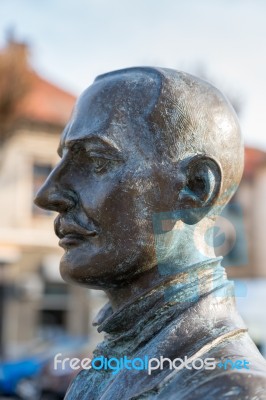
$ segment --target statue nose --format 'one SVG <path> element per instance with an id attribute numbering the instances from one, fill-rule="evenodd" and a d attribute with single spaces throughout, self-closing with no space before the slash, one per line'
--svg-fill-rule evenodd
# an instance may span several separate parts
<path id="1" fill-rule="evenodd" d="M 44 185 L 38 191 L 34 200 L 35 205 L 41 208 L 48 210 L 59 212 L 63 212 L 68 210 L 74 207 L 77 202 L 77 196 L 69 190 L 60 189 L 55 186 L 51 186 L 47 180 Z"/>

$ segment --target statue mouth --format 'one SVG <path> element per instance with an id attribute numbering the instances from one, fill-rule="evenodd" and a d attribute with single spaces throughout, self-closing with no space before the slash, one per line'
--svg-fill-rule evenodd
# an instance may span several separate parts
<path id="1" fill-rule="evenodd" d="M 77 224 L 73 221 L 69 221 L 59 216 L 58 216 L 54 222 L 54 226 L 55 232 L 59 239 L 59 246 L 65 248 L 72 246 L 78 245 L 90 238 L 98 236 L 98 232 L 94 229 L 87 229 L 84 227 Z"/>
<path id="2" fill-rule="evenodd" d="M 77 246 L 83 243 L 86 239 L 86 237 L 81 235 L 71 234 L 67 234 L 59 240 L 59 246 L 65 249 L 69 247 Z"/>

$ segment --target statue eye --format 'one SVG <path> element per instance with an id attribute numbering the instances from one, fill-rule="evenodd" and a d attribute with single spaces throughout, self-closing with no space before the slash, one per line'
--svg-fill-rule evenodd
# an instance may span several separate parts
<path id="1" fill-rule="evenodd" d="M 92 157 L 90 158 L 92 165 L 93 163 L 93 168 L 94 172 L 98 173 L 103 171 L 107 167 L 110 162 L 110 160 L 104 158 L 98 157 Z"/>

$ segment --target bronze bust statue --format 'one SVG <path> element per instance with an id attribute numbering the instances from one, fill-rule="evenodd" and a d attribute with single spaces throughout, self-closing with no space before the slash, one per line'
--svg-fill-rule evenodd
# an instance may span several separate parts
<path id="1" fill-rule="evenodd" d="M 235 307 L 233 285 L 227 280 L 220 258 L 216 257 L 205 234 L 212 231 L 217 213 L 229 200 L 234 193 L 241 178 L 243 166 L 243 145 L 237 119 L 231 106 L 222 94 L 210 84 L 186 73 L 163 68 L 137 67 L 111 72 L 100 76 L 78 99 L 71 118 L 62 135 L 59 150 L 61 159 L 36 196 L 35 203 L 40 207 L 58 212 L 55 222 L 55 231 L 65 252 L 60 265 L 61 274 L 65 281 L 105 291 L 110 301 L 99 314 L 96 323 L 99 331 L 105 332 L 105 339 L 95 350 L 93 357 L 120 360 L 125 356 L 135 362 L 135 368 L 125 367 L 115 371 L 110 367 L 85 369 L 79 373 L 70 386 L 65 399 L 70 400 L 160 399 L 175 400 L 266 399 L 266 363 L 249 336 L 246 328 Z M 151 359 L 149 372 L 140 362 Z M 174 359 L 175 367 L 169 368 Z"/>

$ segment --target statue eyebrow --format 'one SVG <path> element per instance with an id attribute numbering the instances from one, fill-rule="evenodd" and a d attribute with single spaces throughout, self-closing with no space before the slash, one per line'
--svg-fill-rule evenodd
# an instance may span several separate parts
<path id="1" fill-rule="evenodd" d="M 122 153 L 120 149 L 113 141 L 108 138 L 96 135 L 92 135 L 92 136 L 79 139 L 67 140 L 64 143 L 60 143 L 58 150 L 58 155 L 62 156 L 63 149 L 66 148 L 70 149 L 74 147 L 79 146 L 83 147 L 86 151 L 106 151 L 109 153 L 114 154 L 119 157 L 121 158 L 121 153 Z"/>

